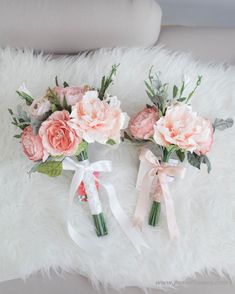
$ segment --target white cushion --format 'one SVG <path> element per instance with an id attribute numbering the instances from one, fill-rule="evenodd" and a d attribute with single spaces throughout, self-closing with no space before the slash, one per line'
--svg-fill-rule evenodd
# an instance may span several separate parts
<path id="1" fill-rule="evenodd" d="M 29 0 L 22 1 L 14 0 L 8 1 L 1 1 L 0 18 L 0 46 L 23 47 L 28 47 L 55 53 L 71 53 L 103 47 L 126 46 L 150 46 L 155 44 L 158 38 L 161 21 L 161 10 L 158 4 L 153 0 L 101 0 L 97 1 L 93 0 L 46 0 L 31 1 Z"/>

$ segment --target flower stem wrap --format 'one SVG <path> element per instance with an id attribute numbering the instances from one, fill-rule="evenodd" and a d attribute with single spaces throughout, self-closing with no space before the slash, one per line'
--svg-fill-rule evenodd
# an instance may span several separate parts
<path id="1" fill-rule="evenodd" d="M 98 196 L 98 192 L 95 186 L 94 172 L 110 172 L 112 169 L 111 162 L 106 160 L 99 161 L 91 163 L 87 160 L 82 161 L 78 162 L 71 158 L 67 157 L 63 160 L 63 170 L 70 170 L 75 172 L 71 184 L 69 193 L 69 197 L 68 220 L 67 225 L 69 234 L 72 239 L 79 247 L 88 252 L 94 253 L 97 249 L 93 241 L 87 239 L 77 233 L 70 221 L 70 210 L 79 185 L 83 181 L 88 194 L 88 198 L 92 199 L 89 203 L 90 206 L 95 206 L 97 210 L 100 209 L 99 205 L 96 201 Z M 105 189 L 109 199 L 110 208 L 114 216 L 118 222 L 121 227 L 123 231 L 139 253 L 141 253 L 141 247 L 148 247 L 138 231 L 134 228 L 129 219 L 125 213 L 120 205 L 116 195 L 114 187 L 109 183 L 104 183 L 100 181 L 99 182 L 103 187 Z M 95 190 L 97 194 L 92 194 Z M 100 218 L 99 221 L 103 221 Z"/>
<path id="2" fill-rule="evenodd" d="M 140 166 L 137 181 L 137 187 L 140 191 L 140 195 L 137 204 L 134 216 L 134 223 L 139 226 L 142 226 L 145 216 L 147 212 L 150 195 L 153 190 L 153 185 L 156 185 L 154 192 L 154 204 L 155 213 L 159 208 L 158 203 L 160 204 L 161 200 L 164 200 L 166 208 L 167 220 L 168 228 L 171 239 L 179 237 L 179 232 L 178 227 L 176 221 L 173 201 L 169 190 L 167 180 L 167 176 L 183 178 L 185 173 L 185 168 L 178 166 L 172 166 L 165 163 L 160 164 L 157 158 L 149 149 L 143 148 L 140 154 Z M 155 218 L 155 223 L 157 215 L 152 214 L 152 218 L 156 217 Z"/>

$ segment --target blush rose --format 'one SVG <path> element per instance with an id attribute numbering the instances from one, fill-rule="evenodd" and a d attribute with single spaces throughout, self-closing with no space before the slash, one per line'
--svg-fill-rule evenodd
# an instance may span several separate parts
<path id="1" fill-rule="evenodd" d="M 170 144 L 176 145 L 180 148 L 191 152 L 195 152 L 199 154 L 205 154 L 210 151 L 213 140 L 213 130 L 211 122 L 208 120 L 198 116 L 195 112 L 193 112 L 191 107 L 187 105 L 177 104 L 176 105 L 169 107 L 166 112 L 165 116 L 161 117 L 156 123 L 154 127 L 154 139 L 156 143 L 162 146 L 166 146 Z"/>
<path id="2" fill-rule="evenodd" d="M 153 135 L 154 131 L 154 125 L 159 118 L 158 112 L 156 108 L 154 107 L 148 108 L 146 107 L 135 115 L 130 121 L 129 125 L 129 129 L 132 136 L 137 139 L 145 139 L 145 140 L 149 138 Z"/>
<path id="3" fill-rule="evenodd" d="M 38 161 L 43 159 L 44 153 L 44 149 L 42 143 L 42 141 L 39 135 L 35 135 L 34 136 L 33 131 L 31 124 L 30 126 L 27 126 L 23 131 L 21 138 L 21 143 L 25 154 L 28 158 L 29 159 L 33 161 Z"/>
<path id="4" fill-rule="evenodd" d="M 72 111 L 71 116 L 72 120 L 72 125 L 77 131 L 83 139 L 89 143 L 98 142 L 102 144 L 106 144 L 109 139 L 114 140 L 117 144 L 120 140 L 120 130 L 126 128 L 129 120 L 127 114 L 122 112 L 120 108 L 120 103 L 116 97 L 111 97 L 106 100 L 101 101 L 98 97 L 98 91 L 88 91 L 83 97 L 76 105 L 72 107 Z"/>

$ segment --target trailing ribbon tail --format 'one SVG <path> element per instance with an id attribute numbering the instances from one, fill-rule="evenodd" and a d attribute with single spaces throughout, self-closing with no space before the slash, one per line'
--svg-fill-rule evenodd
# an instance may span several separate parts
<path id="1" fill-rule="evenodd" d="M 140 167 L 137 179 L 137 188 L 140 192 L 139 198 L 137 204 L 134 215 L 134 223 L 141 227 L 147 212 L 150 195 L 154 184 L 156 184 L 154 199 L 156 201 L 164 200 L 166 208 L 167 222 L 169 233 L 172 239 L 179 237 L 179 230 L 176 221 L 174 206 L 170 191 L 168 185 L 167 180 L 167 176 L 183 178 L 185 173 L 185 168 L 180 166 L 172 166 L 165 163 L 161 164 L 160 163 L 157 158 L 149 149 L 143 148 L 140 154 Z"/>

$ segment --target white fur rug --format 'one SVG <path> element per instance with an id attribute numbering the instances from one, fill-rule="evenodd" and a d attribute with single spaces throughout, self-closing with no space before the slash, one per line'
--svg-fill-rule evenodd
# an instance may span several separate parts
<path id="1" fill-rule="evenodd" d="M 27 174 L 31 164 L 23 155 L 17 140 L 11 137 L 17 132 L 11 124 L 7 108 L 14 109 L 20 101 L 15 91 L 24 81 L 35 96 L 40 96 L 47 87 L 54 85 L 54 78 L 57 74 L 60 81 L 66 80 L 70 84 L 89 84 L 98 86 L 102 74 L 108 72 L 113 63 L 121 63 L 115 84 L 110 92 L 117 94 L 122 103 L 123 109 L 132 115 L 148 101 L 144 91 L 144 81 L 151 65 L 162 72 L 162 79 L 174 83 L 179 81 L 184 73 L 194 82 L 198 74 L 204 75 L 203 81 L 193 100 L 193 105 L 201 114 L 213 119 L 217 117 L 235 117 L 235 67 L 224 69 L 223 66 L 204 65 L 187 55 L 172 53 L 157 47 L 153 49 L 101 50 L 92 55 L 84 55 L 56 60 L 41 56 L 34 56 L 31 51 L 0 50 L 0 103 L 1 131 L 0 154 L 0 280 L 16 277 L 24 278 L 36 271 L 40 270 L 48 273 L 52 269 L 58 272 L 76 271 L 90 278 L 93 283 L 107 285 L 117 288 L 133 285 L 141 287 L 162 287 L 161 281 L 181 281 L 188 277 L 192 277 L 198 272 L 216 270 L 221 276 L 225 272 L 235 279 L 235 187 L 234 183 L 235 173 L 235 128 L 216 133 L 216 138 L 213 150 L 210 155 L 213 167 L 212 173 L 208 175 L 204 169 L 200 172 L 188 165 L 186 180 L 174 182 L 171 186 L 174 199 L 177 219 L 182 238 L 173 242 L 169 240 L 164 209 L 158 228 L 151 228 L 147 224 L 142 233 L 150 248 L 143 251 L 142 256 L 138 255 L 121 230 L 110 211 L 107 196 L 101 195 L 109 231 L 108 237 L 95 239 L 102 248 L 102 251 L 96 251 L 94 256 L 89 256 L 78 248 L 69 237 L 66 230 L 66 210 L 69 186 L 72 174 L 66 171 L 63 176 L 53 179 L 40 174 L 34 174 L 30 179 Z M 97 146 L 90 150 L 92 159 L 112 158 L 114 166 L 113 174 L 104 178 L 115 185 L 121 203 L 127 213 L 132 216 L 136 202 L 135 182 L 138 168 L 138 147 L 124 144 L 117 150 Z M 93 225 L 86 205 L 79 203 L 74 212 L 74 218 L 78 231 L 94 239 Z"/>

